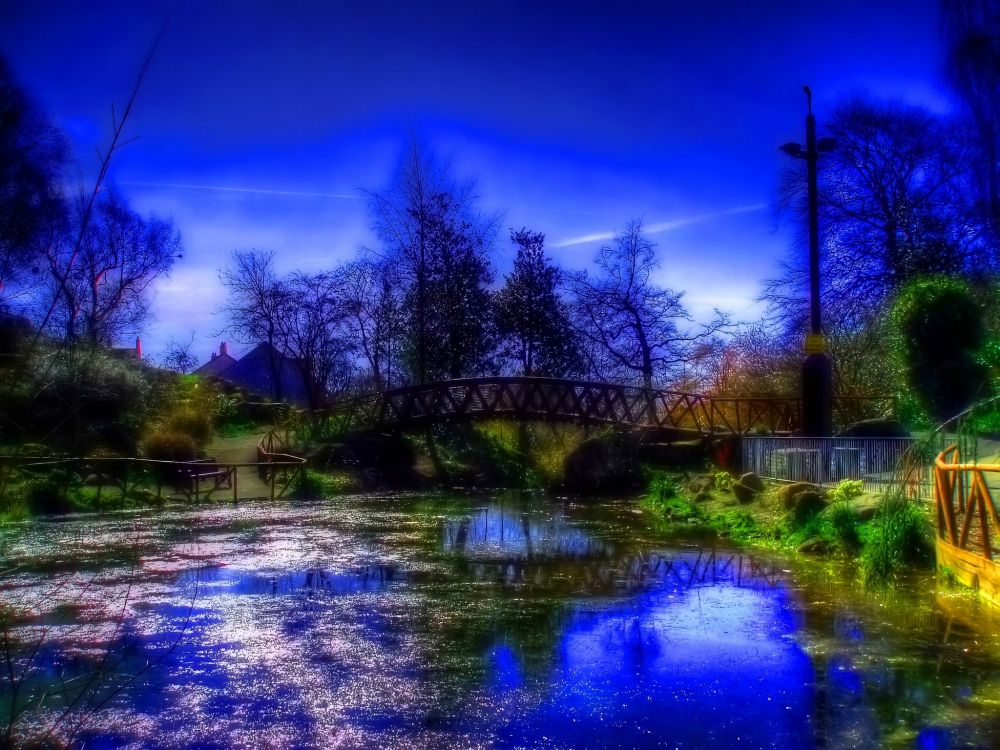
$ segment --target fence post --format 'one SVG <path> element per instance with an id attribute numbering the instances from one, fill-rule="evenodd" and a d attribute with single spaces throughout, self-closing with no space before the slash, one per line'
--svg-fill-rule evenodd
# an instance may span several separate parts
<path id="1" fill-rule="evenodd" d="M 234 465 L 230 467 L 231 472 L 231 481 L 233 493 L 233 500 L 234 504 L 238 501 L 238 466 Z"/>

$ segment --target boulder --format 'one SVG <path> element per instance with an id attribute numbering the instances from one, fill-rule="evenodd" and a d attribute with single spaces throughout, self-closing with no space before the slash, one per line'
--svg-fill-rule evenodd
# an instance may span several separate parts
<path id="1" fill-rule="evenodd" d="M 709 501 L 713 499 L 711 492 L 707 491 L 701 491 L 694 495 L 693 498 L 694 502 L 701 503 Z"/>
<path id="2" fill-rule="evenodd" d="M 808 491 L 815 492 L 824 495 L 825 491 L 819 486 L 806 482 L 794 482 L 782 487 L 779 494 L 781 505 L 784 510 L 790 510 L 795 507 L 795 496 L 803 492 Z"/>
<path id="3" fill-rule="evenodd" d="M 790 511 L 797 525 L 803 524 L 812 516 L 822 511 L 828 504 L 821 494 L 817 492 L 806 490 L 795 495 L 793 501 L 793 506 Z"/>
<path id="4" fill-rule="evenodd" d="M 766 486 L 764 480 L 753 472 L 748 472 L 740 476 L 739 483 L 748 488 L 758 493 L 764 492 Z"/>
<path id="5" fill-rule="evenodd" d="M 714 486 L 714 477 L 708 476 L 699 476 L 690 480 L 687 485 L 688 491 L 693 495 L 698 495 L 702 493 L 709 492 Z"/>
<path id="6" fill-rule="evenodd" d="M 880 503 L 880 499 L 876 497 L 861 497 L 852 501 L 851 504 L 858 516 L 859 520 L 866 522 L 872 520 L 876 513 Z"/>
<path id="7" fill-rule="evenodd" d="M 837 436 L 841 437 L 862 438 L 889 438 L 910 437 L 910 433 L 898 420 L 881 418 L 860 421 L 851 424 L 844 428 Z"/>
<path id="8" fill-rule="evenodd" d="M 740 504 L 747 504 L 755 501 L 760 493 L 752 488 L 745 485 L 740 482 L 737 482 L 732 485 L 731 491 Z"/>

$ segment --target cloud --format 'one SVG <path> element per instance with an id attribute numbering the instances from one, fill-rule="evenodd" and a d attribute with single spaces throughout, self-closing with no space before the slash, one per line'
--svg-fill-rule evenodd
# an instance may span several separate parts
<path id="1" fill-rule="evenodd" d="M 765 209 L 768 205 L 767 203 L 758 203 L 706 214 L 654 223 L 644 224 L 643 230 L 647 234 L 658 234 L 687 226 L 733 215 L 755 212 Z M 552 243 L 550 247 L 557 248 L 568 247 L 613 239 L 617 233 L 612 231 L 606 231 L 569 238 Z"/>
<path id="2" fill-rule="evenodd" d="M 356 194 L 281 190 L 227 186 L 180 183 L 170 183 L 135 181 L 124 181 L 118 184 L 130 186 L 190 190 L 201 190 L 221 192 L 244 193 L 266 195 L 270 195 L 351 200 L 363 200 L 364 196 Z"/>

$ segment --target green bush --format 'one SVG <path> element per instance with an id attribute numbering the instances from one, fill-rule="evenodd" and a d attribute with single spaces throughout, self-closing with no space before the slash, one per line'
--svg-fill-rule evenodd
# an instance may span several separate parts
<path id="1" fill-rule="evenodd" d="M 28 480 L 21 488 L 21 496 L 25 505 L 32 514 L 63 514 L 71 511 L 72 507 L 67 498 L 67 488 L 65 484 L 52 477 L 41 477 Z"/>
<path id="2" fill-rule="evenodd" d="M 839 503 L 849 502 L 861 496 L 864 492 L 864 483 L 860 480 L 854 480 L 846 479 L 840 481 L 836 487 L 831 490 L 829 495 L 831 503 L 835 505 Z"/>
<path id="3" fill-rule="evenodd" d="M 196 446 L 202 448 L 210 442 L 212 435 L 212 420 L 208 413 L 185 410 L 173 413 L 166 423 L 166 432 L 185 434 L 190 437 Z"/>
<path id="4" fill-rule="evenodd" d="M 719 471 L 714 474 L 713 479 L 715 487 L 719 490 L 725 492 L 730 491 L 733 485 L 736 481 L 735 477 L 727 471 Z"/>
<path id="5" fill-rule="evenodd" d="M 197 454 L 197 446 L 191 436 L 183 432 L 161 431 L 151 435 L 146 439 L 144 447 L 146 457 L 150 459 L 169 461 L 186 461 L 194 459 Z"/>

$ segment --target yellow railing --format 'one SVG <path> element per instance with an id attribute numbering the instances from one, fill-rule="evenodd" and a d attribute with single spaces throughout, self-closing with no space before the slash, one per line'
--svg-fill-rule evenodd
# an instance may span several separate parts
<path id="1" fill-rule="evenodd" d="M 935 460 L 935 491 L 938 533 L 938 539 L 960 550 L 972 553 L 989 561 L 994 559 L 993 539 L 1000 538 L 1000 516 L 997 512 L 988 480 L 989 475 L 1000 479 L 1000 464 L 961 463 L 958 445 L 953 445 L 940 453 Z"/>

